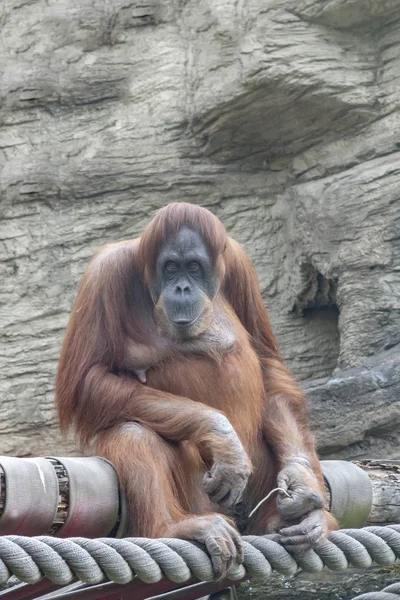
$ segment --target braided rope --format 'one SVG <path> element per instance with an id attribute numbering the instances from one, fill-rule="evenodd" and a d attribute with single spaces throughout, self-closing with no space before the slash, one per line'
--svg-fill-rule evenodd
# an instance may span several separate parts
<path id="1" fill-rule="evenodd" d="M 395 583 L 385 587 L 382 591 L 376 592 L 371 592 L 365 593 L 352 599 L 355 600 L 399 600 L 400 596 L 400 583 Z"/>
<path id="2" fill-rule="evenodd" d="M 21 581 L 32 584 L 45 577 L 56 584 L 66 585 L 76 578 L 88 584 L 97 584 L 107 580 L 122 584 L 128 583 L 136 577 L 145 583 L 155 583 L 165 577 L 176 583 L 183 583 L 194 577 L 200 581 L 212 581 L 214 576 L 211 561 L 207 553 L 194 543 L 178 539 L 157 539 L 135 538 L 118 539 L 104 538 L 99 539 L 69 538 L 64 539 L 42 536 L 34 538 L 11 535 L 0 537 L 0 584 L 5 583 L 12 574 Z M 285 575 L 292 575 L 300 568 L 308 572 L 319 572 L 325 566 L 334 571 L 344 570 L 348 567 L 367 568 L 374 562 L 381 566 L 391 566 L 400 556 L 400 524 L 384 527 L 367 527 L 363 529 L 348 529 L 334 532 L 315 549 L 295 558 L 279 543 L 280 536 L 276 534 L 265 536 L 244 536 L 244 564 L 231 567 L 226 577 L 234 581 L 242 579 L 246 574 L 258 580 L 268 578 L 273 570 Z M 393 600 L 393 589 L 386 588 L 379 600 Z M 367 594 L 357 600 L 373 597 Z"/>

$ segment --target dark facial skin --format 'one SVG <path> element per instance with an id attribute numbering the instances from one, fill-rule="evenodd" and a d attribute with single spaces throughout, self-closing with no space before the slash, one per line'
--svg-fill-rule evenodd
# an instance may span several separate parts
<path id="1" fill-rule="evenodd" d="M 162 299 L 162 305 L 165 315 L 173 329 L 185 337 L 185 332 L 193 331 L 202 316 L 207 298 L 212 301 L 218 291 L 218 276 L 214 273 L 211 257 L 208 249 L 198 233 L 187 228 L 183 228 L 163 246 L 156 263 L 156 279 L 154 290 L 157 301 Z"/>

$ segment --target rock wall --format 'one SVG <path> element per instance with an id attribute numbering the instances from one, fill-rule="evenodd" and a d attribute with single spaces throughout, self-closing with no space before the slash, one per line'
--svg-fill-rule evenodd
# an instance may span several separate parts
<path id="1" fill-rule="evenodd" d="M 310 392 L 313 422 L 323 456 L 398 456 L 400 409 L 400 117 L 398 99 L 400 71 L 400 4 L 395 0 L 206 0 L 5 0 L 0 6 L 0 340 L 0 452 L 22 455 L 69 452 L 74 446 L 60 441 L 53 413 L 53 385 L 60 345 L 77 284 L 91 254 L 103 243 L 137 235 L 160 205 L 182 199 L 208 207 L 220 217 L 231 235 L 243 244 L 256 265 L 265 301 L 287 363 Z"/>

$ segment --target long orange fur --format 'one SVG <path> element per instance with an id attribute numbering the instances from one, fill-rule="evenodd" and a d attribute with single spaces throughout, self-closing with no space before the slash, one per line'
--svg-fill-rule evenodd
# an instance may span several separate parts
<path id="1" fill-rule="evenodd" d="M 129 501 L 131 534 L 143 536 L 167 536 L 169 525 L 193 515 L 216 510 L 200 490 L 200 474 L 206 468 L 209 458 L 204 450 L 210 434 L 206 415 L 210 407 L 225 414 L 237 432 L 253 463 L 253 472 L 248 485 L 245 502 L 249 510 L 276 485 L 276 476 L 286 459 L 294 454 L 305 453 L 311 459 L 317 483 L 310 482 L 324 495 L 323 481 L 312 437 L 308 429 L 306 399 L 284 365 L 266 312 L 252 264 L 243 249 L 228 236 L 220 221 L 209 210 L 183 203 L 169 205 L 159 211 L 140 239 L 106 246 L 94 256 L 80 283 L 62 348 L 56 383 L 56 402 L 62 431 L 74 427 L 83 447 L 92 447 L 114 463 Z M 154 274 L 157 255 L 165 240 L 185 226 L 199 232 L 209 250 L 220 279 L 220 290 L 215 301 L 232 321 L 237 341 L 233 350 L 221 356 L 174 355 L 149 369 L 145 386 L 132 373 L 127 349 L 128 341 L 151 356 L 157 353 L 157 332 L 153 317 L 154 306 L 149 289 Z M 275 502 L 272 497 L 257 513 L 249 528 L 254 532 L 263 534 L 276 516 Z"/>

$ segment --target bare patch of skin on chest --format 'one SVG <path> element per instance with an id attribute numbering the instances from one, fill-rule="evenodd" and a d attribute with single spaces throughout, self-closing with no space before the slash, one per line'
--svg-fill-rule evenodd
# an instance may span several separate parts
<path id="1" fill-rule="evenodd" d="M 131 340 L 127 341 L 127 352 L 129 359 L 128 367 L 143 385 L 147 382 L 147 371 L 164 361 L 175 357 L 191 355 L 215 357 L 221 356 L 233 350 L 235 346 L 236 339 L 235 326 L 226 311 L 216 308 L 214 312 L 214 319 L 210 326 L 196 337 L 188 340 L 172 340 L 159 330 L 154 330 L 149 345 L 139 344 Z"/>

